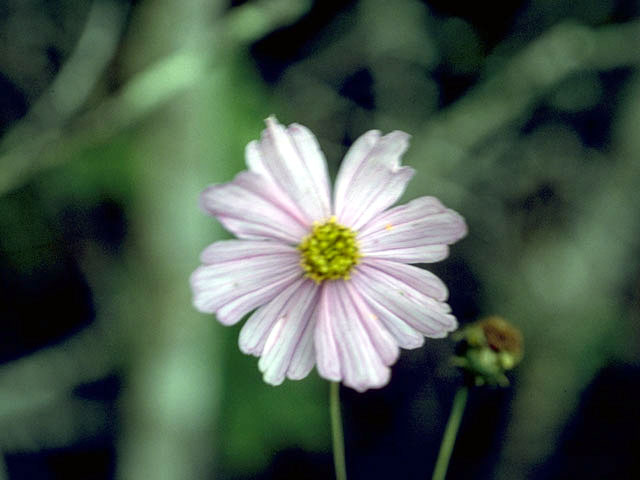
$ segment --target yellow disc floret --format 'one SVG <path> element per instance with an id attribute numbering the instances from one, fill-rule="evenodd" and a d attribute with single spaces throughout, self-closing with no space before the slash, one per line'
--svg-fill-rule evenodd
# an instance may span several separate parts
<path id="1" fill-rule="evenodd" d="M 335 217 L 331 217 L 326 223 L 315 222 L 310 234 L 306 236 L 298 246 L 301 253 L 301 265 L 306 272 L 306 276 L 319 283 L 325 280 L 348 279 L 351 270 L 359 261 L 360 255 L 355 232 L 345 226 L 338 224 Z"/>

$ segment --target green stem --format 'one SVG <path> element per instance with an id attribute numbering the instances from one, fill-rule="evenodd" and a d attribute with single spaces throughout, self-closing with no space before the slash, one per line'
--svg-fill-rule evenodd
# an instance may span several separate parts
<path id="1" fill-rule="evenodd" d="M 445 480 L 450 459 L 466 404 L 468 396 L 468 387 L 462 385 L 455 394 L 451 411 L 445 430 L 433 474 L 432 480 Z"/>
<path id="2" fill-rule="evenodd" d="M 346 470 L 344 448 L 344 440 L 340 407 L 339 386 L 339 382 L 330 382 L 330 410 L 332 437 L 333 453 L 336 476 L 336 480 L 347 480 Z"/>

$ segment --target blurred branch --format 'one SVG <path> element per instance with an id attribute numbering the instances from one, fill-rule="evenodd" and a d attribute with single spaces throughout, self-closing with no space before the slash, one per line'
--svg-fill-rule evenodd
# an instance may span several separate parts
<path id="1" fill-rule="evenodd" d="M 415 136 L 414 147 L 429 162 L 434 163 L 434 156 L 446 159 L 441 163 L 452 169 L 464 157 L 467 151 L 492 135 L 504 126 L 517 119 L 537 100 L 544 95 L 555 85 L 572 74 L 581 70 L 608 69 L 640 65 L 640 49 L 632 47 L 640 36 L 640 20 L 624 24 L 596 29 L 570 23 L 560 24 L 530 44 L 506 63 L 503 69 L 479 85 L 457 102 L 430 121 L 420 133 Z"/>
<path id="2" fill-rule="evenodd" d="M 2 429 L 0 433 L 0 444 L 5 453 L 37 451 L 44 449 L 61 448 L 82 440 L 93 437 L 108 430 L 114 424 L 103 403 L 74 397 L 68 393 L 52 397 L 44 404 L 37 408 L 29 409 L 14 413 L 11 417 L 2 419 Z"/>
<path id="3" fill-rule="evenodd" d="M 297 0 L 293 2 L 289 0 L 261 0 L 248 3 L 233 9 L 225 16 L 223 28 L 226 34 L 234 43 L 247 45 L 251 43 L 282 26 L 292 23 L 308 11 L 311 6 L 311 0 Z"/>
<path id="4" fill-rule="evenodd" d="M 574 72 L 585 69 L 606 69 L 640 64 L 640 51 L 628 47 L 640 36 L 640 20 L 626 24 L 595 29 L 573 24 L 559 25 L 534 42 L 508 62 L 502 71 L 489 79 L 429 123 L 421 135 L 415 135 L 414 150 L 430 152 L 425 158 L 445 155 L 450 162 L 507 123 L 514 120 L 551 87 Z M 36 131 L 21 124 L 7 136 L 0 147 L 0 195 L 7 193 L 41 171 L 54 166 L 87 147 L 102 142 L 140 120 L 175 96 L 190 89 L 212 71 L 205 50 L 192 48 L 177 52 L 157 62 L 133 78 L 116 94 L 65 127 L 60 123 Z M 289 22 L 306 11 L 309 2 L 294 2 L 295 9 L 278 8 L 283 2 L 250 3 L 235 9 L 223 19 L 222 30 L 229 46 L 245 45 L 277 26 Z M 214 33 L 211 37 L 204 45 L 216 44 Z M 79 103 L 78 96 L 73 104 L 75 109 Z"/>
<path id="5" fill-rule="evenodd" d="M 47 405 L 52 398 L 68 394 L 74 386 L 101 378 L 109 373 L 115 366 L 116 360 L 111 356 L 112 351 L 108 348 L 109 340 L 103 328 L 98 323 L 57 346 L 48 348 L 4 365 L 0 369 L 0 424 L 4 425 L 5 420 L 26 411 L 30 411 Z"/>
<path id="6" fill-rule="evenodd" d="M 450 165 L 464 156 L 464 152 L 491 135 L 501 127 L 517 118 L 533 103 L 554 85 L 579 70 L 609 69 L 640 64 L 640 50 L 629 48 L 640 35 L 640 20 L 625 24 L 594 29 L 576 24 L 562 24 L 555 27 L 511 59 L 504 68 L 451 107 L 435 117 L 414 140 L 415 151 L 428 152 L 424 157 L 445 156 Z M 37 131 L 22 124 L 7 135 L 0 148 L 0 195 L 7 193 L 39 172 L 63 162 L 78 151 L 103 141 L 132 125 L 176 96 L 190 89 L 213 71 L 206 50 L 190 48 L 179 51 L 157 62 L 130 80 L 118 93 L 64 127 L 61 122 Z M 221 37 L 229 49 L 250 43 L 269 31 L 302 15 L 309 8 L 309 2 L 250 2 L 234 9 L 221 22 L 221 34 L 216 30 L 209 32 L 209 38 L 200 45 L 216 45 Z M 67 102 L 76 110 L 81 102 L 79 96 Z"/>
<path id="7" fill-rule="evenodd" d="M 27 116 L 15 126 L 3 139 L 3 147 L 14 147 L 40 130 L 62 124 L 84 104 L 113 56 L 123 29 L 127 8 L 121 2 L 98 0 L 93 2 L 84 29 L 72 54 L 49 87 L 29 111 Z"/>
<path id="8" fill-rule="evenodd" d="M 86 65 L 87 70 L 83 75 L 93 81 L 78 88 L 69 89 L 68 78 L 83 76 L 78 74 L 76 65 L 81 63 L 73 58 L 53 83 L 66 93 L 54 93 L 40 102 L 34 112 L 5 136 L 0 147 L 0 195 L 5 194 L 28 180 L 41 171 L 59 164 L 83 149 L 104 141 L 139 121 L 174 97 L 188 90 L 212 73 L 214 67 L 211 63 L 211 45 L 220 45 L 221 39 L 227 52 L 250 43 L 270 31 L 297 18 L 306 12 L 310 5 L 310 1 L 288 2 L 284 0 L 252 2 L 231 10 L 197 47 L 186 48 L 163 58 L 132 78 L 114 95 L 72 121 L 67 123 L 67 116 L 75 111 L 83 104 L 87 94 L 97 79 L 95 75 L 103 70 L 95 63 Z M 48 121 L 44 126 L 39 120 L 41 110 L 51 112 L 51 104 L 63 108 L 55 122 Z M 77 48 L 77 55 L 84 57 L 86 48 L 82 42 Z M 104 64 L 111 58 L 104 56 Z M 105 48 L 104 55 L 111 51 Z"/>
<path id="9" fill-rule="evenodd" d="M 54 80 L 51 85 L 30 110 L 23 120 L 19 121 L 3 138 L 0 147 L 0 152 L 4 152 L 0 158 L 0 194 L 6 192 L 25 179 L 29 178 L 30 173 L 39 171 L 44 161 L 41 157 L 46 150 L 60 141 L 62 137 L 62 128 L 86 101 L 114 54 L 123 28 L 127 9 L 121 2 L 97 0 L 93 3 L 85 26 L 74 51 Z"/>
<path id="10" fill-rule="evenodd" d="M 72 394 L 73 388 L 105 377 L 116 368 L 117 356 L 109 346 L 112 343 L 106 331 L 97 323 L 59 345 L 48 348 L 0 367 L 0 452 L 27 451 L 60 447 L 104 429 L 108 422 L 103 406 L 98 403 L 76 398 Z M 2 475 L 0 464 L 0 480 Z"/>

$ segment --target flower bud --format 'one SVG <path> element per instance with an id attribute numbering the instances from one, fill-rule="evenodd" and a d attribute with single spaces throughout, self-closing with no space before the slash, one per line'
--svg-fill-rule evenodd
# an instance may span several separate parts
<path id="1" fill-rule="evenodd" d="M 464 370 L 471 385 L 489 385 L 508 386 L 508 380 L 504 373 L 514 368 L 520 361 L 523 355 L 523 340 L 521 332 L 502 318 L 497 316 L 490 316 L 466 326 L 453 337 L 458 341 L 453 364 Z"/>

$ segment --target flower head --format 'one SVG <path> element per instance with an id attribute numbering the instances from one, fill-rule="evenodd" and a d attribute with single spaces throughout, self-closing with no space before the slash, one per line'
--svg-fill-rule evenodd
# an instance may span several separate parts
<path id="1" fill-rule="evenodd" d="M 446 258 L 449 245 L 467 234 L 463 218 L 432 197 L 422 197 L 392 209 L 415 171 L 400 164 L 400 157 L 408 147 L 408 135 L 398 130 L 382 137 L 379 131 L 370 131 L 361 136 L 344 156 L 332 196 L 325 159 L 312 132 L 300 125 L 282 126 L 271 116 L 260 140 L 249 143 L 245 151 L 248 170 L 240 173 L 229 183 L 209 186 L 201 195 L 200 206 L 239 238 L 216 242 L 202 251 L 201 264 L 191 276 L 195 307 L 204 312 L 215 313 L 219 321 L 230 326 L 254 310 L 241 330 L 239 344 L 242 351 L 260 357 L 259 366 L 266 382 L 277 385 L 286 378 L 303 379 L 315 365 L 321 376 L 361 391 L 386 384 L 400 348 L 418 348 L 426 337 L 443 337 L 458 326 L 446 302 L 448 289 L 434 274 L 408 264 L 434 262 Z"/>

